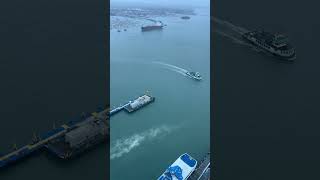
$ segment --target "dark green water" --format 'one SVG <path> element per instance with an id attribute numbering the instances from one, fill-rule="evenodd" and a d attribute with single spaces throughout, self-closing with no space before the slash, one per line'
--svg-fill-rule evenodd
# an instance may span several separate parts
<path id="1" fill-rule="evenodd" d="M 320 136 L 319 111 L 320 94 L 319 77 L 319 33 L 320 27 L 318 19 L 319 15 L 319 1 L 290 1 L 286 0 L 280 1 L 275 0 L 263 1 L 245 0 L 241 1 L 223 0 L 215 0 L 214 5 L 214 13 L 216 17 L 230 22 L 235 26 L 240 26 L 250 30 L 263 28 L 264 30 L 288 35 L 291 44 L 296 48 L 297 57 L 294 64 L 282 63 L 269 56 L 257 52 L 248 46 L 244 46 L 214 32 L 213 39 L 214 52 L 213 56 L 215 64 L 213 71 L 215 76 L 215 111 L 213 136 L 216 156 L 215 160 L 217 168 L 216 179 L 244 179 L 248 180 L 289 179 L 293 180 L 304 179 L 320 179 L 318 171 L 320 158 L 319 154 L 320 148 L 318 141 Z M 214 31 L 219 28 L 218 24 L 213 24 Z"/>
<path id="2" fill-rule="evenodd" d="M 111 145 L 110 150 L 111 180 L 137 179 L 146 180 L 155 179 L 180 155 L 186 152 L 199 160 L 209 151 L 210 143 L 210 68 L 210 24 L 208 10 L 200 10 L 199 15 L 191 16 L 191 20 L 183 20 L 178 17 L 166 17 L 156 18 L 168 25 L 161 31 L 152 31 L 142 33 L 139 27 L 130 28 L 125 32 L 118 32 L 114 30 L 110 32 L 111 74 L 111 105 L 115 106 L 126 102 L 148 91 L 157 98 L 155 102 L 132 114 L 121 112 L 111 117 Z M 178 72 L 176 68 L 170 67 L 164 63 L 192 71 L 199 71 L 203 77 L 203 81 L 199 82 L 190 79 Z"/>
<path id="3" fill-rule="evenodd" d="M 13 0 L 0 3 L 0 50 L 0 80 L 1 84 L 0 97 L 0 152 L 4 153 L 11 149 L 11 144 L 15 142 L 19 146 L 30 142 L 33 132 L 44 132 L 52 128 L 54 121 L 57 126 L 77 116 L 82 112 L 93 112 L 97 106 L 107 103 L 106 72 L 103 44 L 103 1 L 45 1 L 38 0 L 26 1 Z M 104 179 L 108 178 L 107 169 L 108 158 L 106 144 L 76 160 L 69 162 L 61 162 L 44 153 L 37 155 L 0 172 L 0 180 L 44 179 L 53 180 L 76 179 L 80 180 L 95 179 Z"/>

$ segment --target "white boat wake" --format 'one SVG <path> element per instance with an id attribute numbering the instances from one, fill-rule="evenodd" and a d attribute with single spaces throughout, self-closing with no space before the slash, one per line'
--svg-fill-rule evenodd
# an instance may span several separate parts
<path id="1" fill-rule="evenodd" d="M 245 29 L 245 28 L 238 26 L 235 25 L 227 21 L 219 19 L 220 18 L 213 17 L 212 19 L 217 25 L 224 26 L 230 29 L 230 30 L 234 30 L 233 31 L 238 33 L 241 34 L 248 32 L 250 30 Z"/>
<path id="2" fill-rule="evenodd" d="M 226 37 L 230 39 L 234 42 L 238 44 L 247 46 L 251 47 L 255 47 L 254 46 L 244 40 L 243 41 L 242 35 L 247 32 L 249 32 L 249 30 L 239 26 L 237 26 L 227 21 L 219 19 L 215 17 L 213 17 L 212 20 L 214 21 L 215 25 L 214 31 L 218 34 L 222 36 Z"/>
<path id="3" fill-rule="evenodd" d="M 164 68 L 168 69 L 175 72 L 183 75 L 186 76 L 186 74 L 188 71 L 182 68 L 169 64 L 157 61 L 153 61 L 152 63 L 160 65 Z"/>
<path id="4" fill-rule="evenodd" d="M 219 30 L 215 30 L 215 32 L 222 36 L 226 37 L 230 39 L 234 42 L 238 44 L 244 45 L 251 46 L 250 44 L 237 37 L 236 37 L 231 34 L 229 34 Z"/>
<path id="5" fill-rule="evenodd" d="M 161 126 L 159 127 L 150 129 L 141 133 L 138 133 L 126 138 L 124 138 L 117 140 L 113 143 L 111 143 L 110 155 L 110 159 L 113 159 L 118 158 L 126 154 L 127 154 L 134 149 L 138 147 L 143 143 L 147 141 L 151 141 L 155 139 L 155 138 L 159 138 L 168 134 L 174 130 L 175 129 L 177 129 L 175 127 Z"/>

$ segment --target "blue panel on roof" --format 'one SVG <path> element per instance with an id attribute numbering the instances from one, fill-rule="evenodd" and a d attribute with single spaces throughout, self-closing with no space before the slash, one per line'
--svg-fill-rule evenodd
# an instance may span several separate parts
<path id="1" fill-rule="evenodd" d="M 191 167 L 194 167 L 196 165 L 196 161 L 190 156 L 188 154 L 184 154 L 181 156 L 181 160 L 185 162 L 185 163 Z"/>
<path id="2" fill-rule="evenodd" d="M 182 169 L 178 166 L 172 166 L 174 167 L 169 167 L 168 170 L 170 173 L 171 174 L 175 176 L 178 180 L 183 180 L 182 171 Z"/>

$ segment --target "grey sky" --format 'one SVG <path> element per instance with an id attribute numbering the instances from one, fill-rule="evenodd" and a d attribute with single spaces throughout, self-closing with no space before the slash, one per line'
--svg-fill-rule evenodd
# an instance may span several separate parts
<path id="1" fill-rule="evenodd" d="M 130 5 L 134 4 L 139 5 L 139 4 L 148 5 L 155 5 L 168 6 L 187 7 L 203 7 L 210 6 L 210 0 L 110 0 L 111 6 L 119 4 L 130 4 Z"/>

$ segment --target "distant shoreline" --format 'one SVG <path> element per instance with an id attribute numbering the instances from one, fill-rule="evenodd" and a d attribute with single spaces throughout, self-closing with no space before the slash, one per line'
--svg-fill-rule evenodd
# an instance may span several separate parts
<path id="1" fill-rule="evenodd" d="M 152 19 L 160 17 L 173 17 L 192 16 L 196 15 L 196 14 L 194 9 L 170 8 L 157 8 L 151 7 L 153 8 L 147 7 L 149 8 L 143 7 L 137 7 L 133 8 L 129 7 L 123 7 L 121 8 L 111 8 L 110 15 L 111 22 L 110 23 L 110 30 L 116 29 L 119 30 L 127 29 L 133 27 L 140 26 L 143 24 L 148 22 L 148 19 Z"/>
<path id="2" fill-rule="evenodd" d="M 145 8 L 149 8 L 153 7 L 162 8 L 172 8 L 179 9 L 177 8 L 186 9 L 201 8 L 210 7 L 210 1 L 206 2 L 208 3 L 204 5 L 205 4 L 200 5 L 196 4 L 192 5 L 183 3 L 170 3 L 170 4 L 150 2 L 115 2 L 111 1 L 110 3 L 110 7 L 113 8 L 138 8 L 136 7 Z M 113 0 L 115 1 L 117 0 Z"/>

